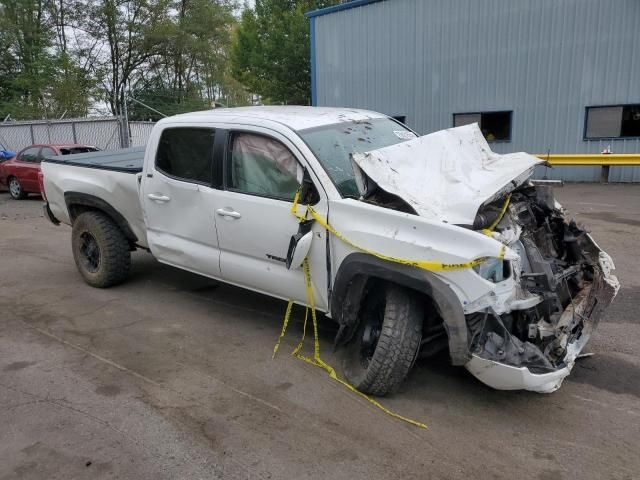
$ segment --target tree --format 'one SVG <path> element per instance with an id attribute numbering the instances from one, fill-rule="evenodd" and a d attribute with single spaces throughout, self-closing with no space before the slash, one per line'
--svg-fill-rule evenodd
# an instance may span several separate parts
<path id="1" fill-rule="evenodd" d="M 105 99 L 114 115 L 123 112 L 124 96 L 129 95 L 168 115 L 196 109 L 210 108 L 221 97 L 231 98 L 239 89 L 235 81 L 229 81 L 228 54 L 232 29 L 236 21 L 233 14 L 236 7 L 235 0 L 93 0 L 88 13 L 91 37 L 88 45 L 100 44 L 102 48 L 93 48 L 90 64 L 95 65 L 96 76 L 101 79 Z M 159 118 L 158 114 L 133 102 L 128 102 L 129 118 Z"/>
<path id="2" fill-rule="evenodd" d="M 256 0 L 254 10 L 246 7 L 242 14 L 240 24 L 236 30 L 231 51 L 232 72 L 235 78 L 246 86 L 249 90 L 262 96 L 266 102 L 306 105 L 310 103 L 310 72 L 309 23 L 303 12 L 336 4 L 339 0 Z"/>
<path id="3" fill-rule="evenodd" d="M 10 113 L 13 118 L 49 118 L 64 115 L 82 115 L 87 113 L 92 84 L 86 72 L 76 66 L 74 60 L 56 42 L 55 28 L 57 24 L 55 16 L 51 12 L 51 0 L 0 0 L 0 93 L 0 111 L 3 117 Z M 64 4 L 60 2 L 58 14 L 64 8 Z"/>
<path id="4" fill-rule="evenodd" d="M 145 103 L 162 105 L 168 114 L 197 109 L 209 108 L 216 102 L 227 104 L 245 104 L 249 97 L 244 87 L 230 74 L 229 59 L 232 32 L 237 22 L 235 15 L 237 0 L 0 0 L 0 120 L 9 113 L 14 118 L 51 118 L 87 115 L 94 108 L 104 114 L 105 107 L 113 114 L 123 114 L 125 97 L 133 93 L 144 98 Z M 148 118 L 152 111 L 138 111 L 134 106 L 134 113 L 141 118 Z"/>
<path id="5" fill-rule="evenodd" d="M 149 120 L 156 121 L 161 119 L 164 114 L 168 116 L 188 112 L 210 109 L 211 105 L 207 100 L 197 92 L 193 92 L 188 95 L 183 94 L 179 96 L 175 91 L 170 89 L 162 82 L 158 78 L 153 81 L 138 84 L 130 93 L 131 97 L 137 100 L 137 102 L 129 101 L 128 106 L 129 120 Z M 143 106 L 142 104 L 148 105 L 151 109 Z M 156 112 L 161 112 L 162 115 Z"/>
<path id="6" fill-rule="evenodd" d="M 106 50 L 106 54 L 102 54 L 103 48 L 92 49 L 92 64 L 97 78 L 102 86 L 103 98 L 114 115 L 123 111 L 125 92 L 134 76 L 157 52 L 160 41 L 153 33 L 161 23 L 166 21 L 170 4 L 168 0 L 89 0 L 86 4 L 86 30 L 89 35 L 88 42 L 92 44 L 98 44 Z"/>
<path id="7" fill-rule="evenodd" d="M 230 44 L 231 31 L 236 21 L 234 16 L 235 2 L 227 0 L 178 0 L 172 4 L 172 9 L 176 13 L 149 34 L 158 42 L 157 52 L 150 60 L 147 68 L 141 73 L 133 88 L 139 100 L 166 114 L 178 113 L 197 109 L 210 108 L 218 100 L 230 97 L 238 88 L 229 80 L 228 69 L 228 51 Z M 152 111 L 139 111 L 137 106 L 132 105 L 131 111 L 136 115 L 149 116 Z"/>

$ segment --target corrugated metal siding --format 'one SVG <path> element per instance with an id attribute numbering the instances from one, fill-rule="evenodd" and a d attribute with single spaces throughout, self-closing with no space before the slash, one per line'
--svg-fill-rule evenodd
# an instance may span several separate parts
<path id="1" fill-rule="evenodd" d="M 640 102 L 640 0 L 509 0 L 387 0 L 315 18 L 316 76 L 318 105 L 366 108 L 394 115 L 406 115 L 408 124 L 423 134 L 452 126 L 452 113 L 503 110 L 513 110 L 512 142 L 491 144 L 496 152 L 526 151 L 536 153 L 598 153 L 609 145 L 615 153 L 640 153 L 640 139 L 604 141 L 584 141 L 585 106 Z M 547 173 L 547 177 L 578 181 L 599 181 L 599 167 L 559 167 Z M 639 181 L 640 167 L 611 168 L 611 181 Z"/>

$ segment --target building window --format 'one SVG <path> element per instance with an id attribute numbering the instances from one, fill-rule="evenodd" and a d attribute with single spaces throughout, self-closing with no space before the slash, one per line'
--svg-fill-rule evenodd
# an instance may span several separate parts
<path id="1" fill-rule="evenodd" d="M 640 137 L 640 104 L 590 107 L 586 107 L 585 139 L 614 138 Z"/>
<path id="2" fill-rule="evenodd" d="M 457 113 L 453 115 L 453 122 L 455 127 L 476 123 L 478 124 L 487 141 L 511 141 L 511 135 L 512 111 L 500 111 L 498 112 L 485 112 L 463 113 Z"/>

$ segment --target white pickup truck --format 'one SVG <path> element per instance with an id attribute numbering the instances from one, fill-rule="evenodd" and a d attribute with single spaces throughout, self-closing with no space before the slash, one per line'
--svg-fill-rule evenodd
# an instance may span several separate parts
<path id="1" fill-rule="evenodd" d="M 540 159 L 523 153 L 499 155 L 491 151 L 476 124 L 420 136 L 391 118 L 371 111 L 305 107 L 248 107 L 185 114 L 163 119 L 154 127 L 146 148 L 48 158 L 42 164 L 46 214 L 52 222 L 72 225 L 72 250 L 79 271 L 90 286 L 107 287 L 125 281 L 130 267 L 130 252 L 138 248 L 150 251 L 160 262 L 279 298 L 307 303 L 302 262 L 307 257 L 317 308 L 340 325 L 335 342 L 343 351 L 346 380 L 365 393 L 384 395 L 397 389 L 417 358 L 447 349 L 453 364 L 464 366 L 484 383 L 495 388 L 550 392 L 559 388 L 619 287 L 610 257 L 599 248 L 584 229 L 565 219 L 563 208 L 554 200 L 550 187 L 529 180 Z M 317 217 L 299 222 L 310 204 Z M 294 196 L 300 200 L 292 212 Z"/>

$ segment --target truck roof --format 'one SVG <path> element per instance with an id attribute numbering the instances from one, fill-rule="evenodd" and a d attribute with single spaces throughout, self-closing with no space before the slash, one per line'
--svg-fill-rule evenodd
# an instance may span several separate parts
<path id="1" fill-rule="evenodd" d="M 348 121 L 360 121 L 373 118 L 382 118 L 386 116 L 376 112 L 358 109 L 302 106 L 253 106 L 247 107 L 224 108 L 176 115 L 160 121 L 161 122 L 169 122 L 177 120 L 186 121 L 231 121 L 236 119 L 245 122 L 250 119 L 277 122 L 297 131 Z"/>

